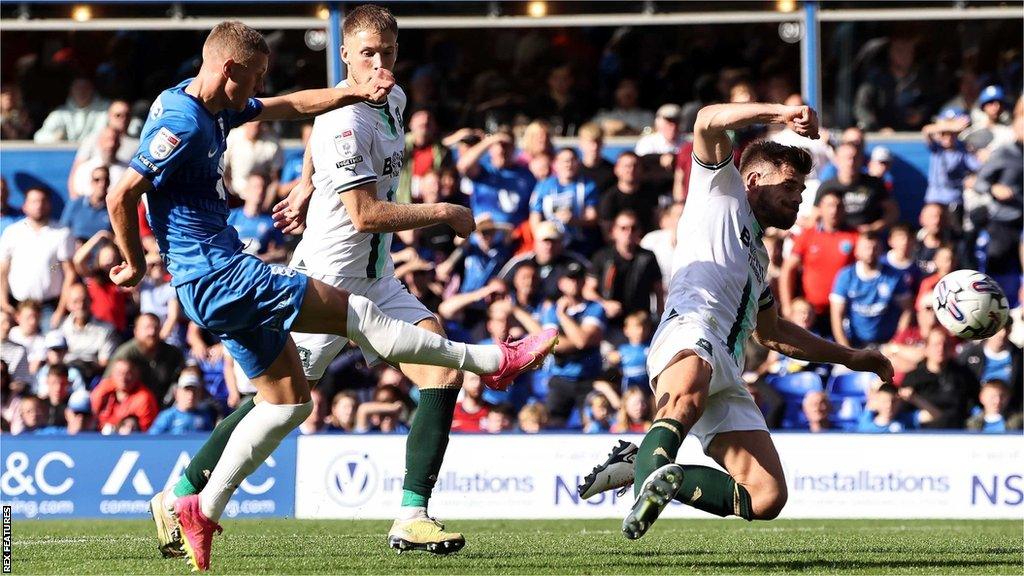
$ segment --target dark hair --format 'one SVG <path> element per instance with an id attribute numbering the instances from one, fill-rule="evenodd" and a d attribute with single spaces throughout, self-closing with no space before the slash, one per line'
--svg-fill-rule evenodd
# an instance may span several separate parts
<path id="1" fill-rule="evenodd" d="M 616 164 L 620 160 L 625 157 L 631 157 L 635 158 L 639 161 L 639 156 L 635 152 L 630 150 L 626 150 L 619 154 L 619 155 L 616 159 Z"/>
<path id="2" fill-rule="evenodd" d="M 48 375 L 55 375 L 67 378 L 69 374 L 69 370 L 66 364 L 60 363 L 50 365 L 48 371 Z"/>
<path id="3" fill-rule="evenodd" d="M 574 158 L 578 160 L 579 156 L 577 151 L 574 147 L 568 146 L 560 148 L 554 153 L 556 157 L 564 152 L 570 152 Z"/>
<path id="4" fill-rule="evenodd" d="M 398 25 L 395 18 L 388 8 L 371 4 L 364 4 L 354 9 L 345 16 L 343 27 L 343 33 L 346 37 L 359 31 L 367 31 L 377 33 L 390 32 L 398 36 Z"/>
<path id="5" fill-rule="evenodd" d="M 913 227 L 908 224 L 903 222 L 900 222 L 893 225 L 890 230 L 889 234 L 891 235 L 897 233 L 903 233 L 912 238 L 914 237 L 914 231 Z"/>
<path id="6" fill-rule="evenodd" d="M 780 169 L 783 165 L 789 165 L 797 172 L 804 175 L 808 174 L 812 168 L 812 160 L 810 155 L 806 150 L 793 146 L 789 146 L 766 140 L 761 140 L 748 145 L 741 156 L 739 169 L 742 174 L 746 174 L 751 166 L 768 163 Z"/>
<path id="7" fill-rule="evenodd" d="M 843 206 L 843 194 L 840 190 L 833 188 L 829 188 L 820 192 L 814 203 L 815 206 L 819 206 L 821 201 L 826 197 L 833 196 L 837 198 L 840 202 L 840 206 Z"/>

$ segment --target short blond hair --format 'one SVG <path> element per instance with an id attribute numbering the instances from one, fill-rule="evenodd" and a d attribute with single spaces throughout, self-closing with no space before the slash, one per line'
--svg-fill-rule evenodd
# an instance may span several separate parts
<path id="1" fill-rule="evenodd" d="M 366 31 L 379 34 L 390 32 L 398 36 L 398 25 L 395 18 L 388 8 L 371 4 L 366 4 L 358 7 L 346 14 L 343 26 L 343 35 L 348 36 L 360 31 Z"/>
<path id="2" fill-rule="evenodd" d="M 600 125 L 595 122 L 588 122 L 581 126 L 578 131 L 578 135 L 581 139 L 586 138 L 596 141 L 603 141 L 604 137 L 604 133 Z"/>
<path id="3" fill-rule="evenodd" d="M 239 21 L 223 21 L 212 29 L 203 46 L 203 60 L 211 60 L 217 58 L 231 59 L 241 63 L 249 62 L 257 53 L 270 54 L 269 46 L 261 33 Z"/>

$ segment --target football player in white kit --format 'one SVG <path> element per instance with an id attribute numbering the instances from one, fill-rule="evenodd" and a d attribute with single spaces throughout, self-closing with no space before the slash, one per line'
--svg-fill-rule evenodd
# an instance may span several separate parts
<path id="1" fill-rule="evenodd" d="M 306 153 L 312 160 L 314 192 L 301 184 L 274 211 L 285 232 L 305 223 L 305 231 L 289 266 L 304 274 L 370 299 L 386 314 L 442 335 L 444 331 L 434 314 L 421 303 L 395 277 L 390 251 L 392 232 L 448 223 L 460 237 L 467 237 L 476 226 L 470 209 L 452 204 L 395 204 L 404 152 L 403 112 L 406 104 L 405 94 L 396 84 L 382 105 L 365 102 L 316 117 Z M 398 368 L 420 388 L 420 399 L 407 440 L 406 470 L 401 510 L 388 535 L 389 545 L 399 551 L 420 549 L 444 555 L 459 550 L 466 542 L 461 534 L 446 531 L 441 523 L 427 515 L 427 503 L 437 478 L 447 444 L 455 405 L 462 383 L 461 371 L 433 366 L 402 364 Z M 387 9 L 363 4 L 345 16 L 342 58 L 348 68 L 347 82 L 363 82 L 379 68 L 393 69 L 397 51 L 397 22 Z M 320 379 L 328 366 L 348 341 L 342 337 L 292 332 L 307 377 L 312 383 Z M 499 377 L 484 383 L 500 389 L 511 383 Z M 371 351 L 364 350 L 368 364 L 379 360 Z M 545 337 L 554 342 L 553 332 Z"/>
<path id="2" fill-rule="evenodd" d="M 794 224 L 811 159 L 804 150 L 768 141 L 752 143 L 744 150 L 738 170 L 734 165 L 732 146 L 727 132 L 755 124 L 784 124 L 800 135 L 818 138 L 818 119 L 811 107 L 768 104 L 723 104 L 704 107 L 698 114 L 695 127 L 690 194 L 680 222 L 666 309 L 651 346 L 648 367 L 657 406 L 656 419 L 639 446 L 620 441 L 607 462 L 597 467 L 578 489 L 584 498 L 634 482 L 635 503 L 621 525 L 624 535 L 632 540 L 642 537 L 672 498 L 716 515 L 768 520 L 777 517 L 788 499 L 783 469 L 763 416 L 741 379 L 744 343 L 752 333 L 763 346 L 794 358 L 847 365 L 851 370 L 875 372 L 886 383 L 893 379 L 893 367 L 879 352 L 850 349 L 820 338 L 780 317 L 766 277 L 769 260 L 762 238 L 766 227 L 788 229 Z M 688 433 L 700 440 L 705 452 L 726 470 L 675 463 L 678 449 Z"/>

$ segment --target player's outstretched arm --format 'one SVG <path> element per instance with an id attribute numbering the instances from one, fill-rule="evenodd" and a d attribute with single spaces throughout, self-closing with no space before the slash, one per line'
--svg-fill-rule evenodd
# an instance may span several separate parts
<path id="1" fill-rule="evenodd" d="M 475 228 L 475 223 L 472 213 L 468 208 L 448 203 L 424 204 L 401 204 L 377 199 L 374 182 L 368 185 L 353 188 L 342 193 L 342 200 L 356 230 L 363 233 L 382 233 L 416 229 L 437 224 L 447 224 L 461 237 L 466 238 Z"/>
<path id="2" fill-rule="evenodd" d="M 129 169 L 108 194 L 106 201 L 111 224 L 115 238 L 115 242 L 125 260 L 111 269 L 110 278 L 116 284 L 123 287 L 134 287 L 141 281 L 146 271 L 145 255 L 139 232 L 138 215 L 138 204 L 143 194 L 152 189 L 151 182 L 133 169 Z"/>
<path id="3" fill-rule="evenodd" d="M 764 346 L 789 357 L 814 362 L 824 362 L 844 365 L 852 370 L 876 373 L 884 382 L 893 383 L 894 370 L 889 360 L 879 352 L 874 350 L 857 350 L 820 338 L 797 325 L 779 316 L 777 303 L 758 312 L 755 337 Z"/>
<path id="4" fill-rule="evenodd" d="M 714 165 L 720 164 L 732 155 L 732 146 L 727 131 L 760 124 L 785 124 L 797 133 L 810 138 L 818 138 L 818 122 L 816 112 L 808 106 L 787 106 L 779 104 L 744 103 L 717 104 L 704 107 L 698 112 L 694 130 L 694 154 L 703 164 Z"/>
<path id="5" fill-rule="evenodd" d="M 254 120 L 293 120 L 311 117 L 345 106 L 364 101 L 380 102 L 385 99 L 395 83 L 394 78 L 390 71 L 383 69 L 378 69 L 368 82 L 351 86 L 330 88 L 305 90 L 285 95 L 260 99 L 263 109 Z"/>

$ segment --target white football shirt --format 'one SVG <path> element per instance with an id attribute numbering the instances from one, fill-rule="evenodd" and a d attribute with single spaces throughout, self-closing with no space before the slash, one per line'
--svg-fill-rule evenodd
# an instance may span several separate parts
<path id="1" fill-rule="evenodd" d="M 293 257 L 291 266 L 299 271 L 343 277 L 375 278 L 393 275 L 394 267 L 390 254 L 392 233 L 361 233 L 356 230 L 342 200 L 342 195 L 357 187 L 374 185 L 379 200 L 394 201 L 397 193 L 404 152 L 404 131 L 402 116 L 407 99 L 401 88 L 395 85 L 384 104 L 364 102 L 340 108 L 317 117 L 309 140 L 315 172 L 313 177 L 314 191 L 307 214 L 306 229 Z M 344 80 L 338 87 L 348 86 Z"/>
<path id="2" fill-rule="evenodd" d="M 772 305 L 774 300 L 766 279 L 769 257 L 763 242 L 763 229 L 753 215 L 740 174 L 729 155 L 720 165 L 712 166 L 703 163 L 694 156 L 686 207 L 677 229 L 677 243 L 673 259 L 673 271 L 662 325 L 678 316 L 704 325 L 725 345 L 730 355 L 740 363 L 744 344 L 754 328 L 758 311 Z"/>

